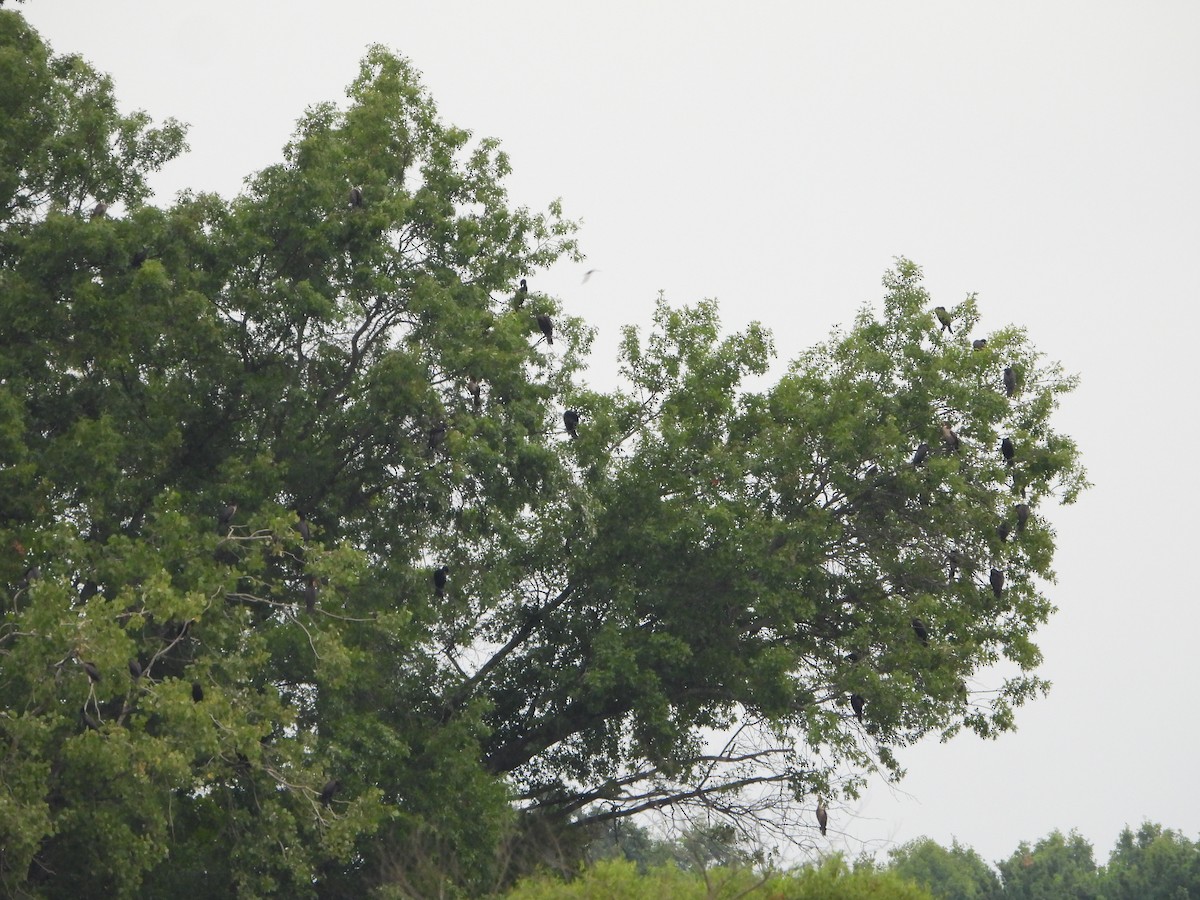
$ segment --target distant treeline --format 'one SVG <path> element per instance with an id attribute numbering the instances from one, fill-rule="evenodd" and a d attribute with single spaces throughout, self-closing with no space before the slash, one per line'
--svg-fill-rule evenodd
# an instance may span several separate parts
<path id="1" fill-rule="evenodd" d="M 693 829 L 677 840 L 655 840 L 642 828 L 625 824 L 619 833 L 607 835 L 592 846 L 593 863 L 569 881 L 549 875 L 525 880 L 503 896 L 508 900 L 548 900 L 552 898 L 709 898 L 768 897 L 774 900 L 919 900 L 924 897 L 963 900 L 1200 900 L 1200 842 L 1148 821 L 1135 830 L 1124 829 L 1104 865 L 1097 865 L 1092 845 L 1077 832 L 1054 832 L 1033 844 L 1021 842 L 1009 857 L 990 866 L 974 849 L 954 841 L 949 848 L 923 837 L 892 850 L 884 862 L 865 856 L 851 863 L 839 855 L 785 871 L 773 870 L 728 827 Z"/>

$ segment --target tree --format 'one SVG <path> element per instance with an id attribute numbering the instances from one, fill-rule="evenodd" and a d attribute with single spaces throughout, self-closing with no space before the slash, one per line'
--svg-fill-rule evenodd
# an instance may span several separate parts
<path id="1" fill-rule="evenodd" d="M 1200 846 L 1179 833 L 1150 822 L 1144 822 L 1135 834 L 1127 827 L 1121 833 L 1100 878 L 1103 897 L 1107 900 L 1178 900 L 1200 897 Z"/>
<path id="2" fill-rule="evenodd" d="M 509 166 L 497 143 L 443 123 L 410 63 L 376 46 L 365 57 L 345 108 L 322 103 L 307 110 L 281 162 L 256 174 L 236 199 L 187 193 L 166 209 L 145 205 L 147 175 L 183 149 L 181 128 L 118 112 L 108 81 L 75 57 L 56 57 L 16 13 L 2 11 L 0 67 L 22 76 L 0 80 L 6 123 L 0 205 L 0 581 L 6 587 L 2 633 L 0 884 L 44 896 L 223 895 L 431 895 L 451 884 L 478 895 L 555 848 L 560 861 L 582 853 L 594 826 L 652 808 L 696 802 L 736 823 L 832 795 L 837 771 L 879 768 L 899 777 L 893 749 L 932 731 L 995 734 L 1012 727 L 1013 708 L 1042 690 L 1032 632 L 1052 611 L 1036 580 L 1049 578 L 1054 536 L 1040 515 L 1012 542 L 995 536 L 1017 493 L 1035 511 L 1057 497 L 1069 502 L 1085 484 L 1073 443 L 1050 426 L 1057 395 L 1074 385 L 1013 327 L 992 332 L 980 353 L 969 343 L 980 314 L 972 298 L 953 308 L 954 337 L 941 338 L 916 265 L 902 259 L 885 280 L 885 306 L 805 356 L 771 389 L 747 391 L 742 377 L 767 371 L 771 340 L 759 325 L 722 338 L 715 303 L 657 308 L 651 334 L 624 333 L 622 389 L 602 394 L 579 381 L 592 333 L 554 299 L 517 283 L 578 250 L 557 203 L 543 215 L 510 206 L 502 183 Z M 971 673 L 1004 657 L 1020 669 L 994 696 L 966 693 Z M 999 382 L 1003 365 L 1019 368 L 1022 390 L 1010 401 Z M 1021 453 L 1009 469 L 997 451 L 1001 434 L 1014 435 Z M 996 598 L 985 580 L 991 566 L 1004 568 L 1007 588 Z M 553 316 L 555 344 L 541 340 L 538 316 Z M 948 419 L 961 444 L 950 453 L 939 438 Z M 565 409 L 581 413 L 574 440 L 562 428 Z M 918 467 L 909 460 L 920 442 L 936 447 Z M 852 693 L 865 700 L 861 726 L 847 706 Z"/>
<path id="3" fill-rule="evenodd" d="M 1008 860 L 997 863 L 1003 883 L 1003 897 L 1018 900 L 1090 900 L 1101 896 L 1097 869 L 1094 862 L 1092 845 L 1075 831 L 1066 836 L 1057 830 L 1031 847 L 1023 841 Z"/>
<path id="4" fill-rule="evenodd" d="M 997 900 L 1002 896 L 1000 883 L 996 874 L 975 851 L 954 841 L 948 850 L 927 837 L 912 841 L 889 852 L 890 860 L 889 869 L 925 888 L 935 897 L 957 900 Z"/>

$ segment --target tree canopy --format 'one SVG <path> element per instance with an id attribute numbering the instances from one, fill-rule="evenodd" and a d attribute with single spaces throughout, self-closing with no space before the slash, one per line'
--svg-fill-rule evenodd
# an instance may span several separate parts
<path id="1" fill-rule="evenodd" d="M 1086 486 L 1074 443 L 1051 425 L 1058 397 L 1075 385 L 1014 326 L 995 329 L 974 349 L 982 314 L 973 296 L 949 308 L 954 333 L 943 333 L 917 265 L 902 258 L 885 277 L 883 304 L 801 357 L 766 390 L 743 383 L 768 371 L 772 340 L 760 324 L 726 334 L 711 300 L 676 309 L 659 299 L 649 331 L 624 331 L 618 388 L 601 392 L 582 380 L 592 331 L 536 285 L 536 273 L 580 251 L 557 202 L 540 214 L 511 204 L 503 184 L 510 165 L 498 142 L 443 123 L 411 63 L 378 46 L 369 51 L 343 103 L 307 109 L 280 162 L 255 174 L 236 198 L 186 192 L 165 208 L 148 204 L 148 176 L 185 149 L 183 126 L 119 111 L 110 81 L 76 56 L 55 56 L 18 13 L 0 9 L 0 734 L 0 882 L 8 894 L 44 896 L 302 896 L 426 895 L 450 882 L 474 894 L 558 851 L 569 856 L 603 823 L 644 810 L 693 802 L 741 823 L 750 814 L 791 828 L 823 798 L 855 791 L 866 771 L 902 774 L 894 750 L 930 733 L 995 735 L 1013 727 L 1013 709 L 1045 689 L 1032 633 L 1049 616 L 1054 534 L 1041 511 Z"/>

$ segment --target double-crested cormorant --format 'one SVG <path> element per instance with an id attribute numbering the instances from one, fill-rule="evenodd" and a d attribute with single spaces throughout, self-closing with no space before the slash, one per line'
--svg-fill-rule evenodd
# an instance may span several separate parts
<path id="1" fill-rule="evenodd" d="M 1001 452 L 1005 460 L 1007 465 L 1012 466 L 1015 453 L 1015 446 L 1010 437 L 1004 437 L 1001 443 Z"/>
<path id="2" fill-rule="evenodd" d="M 330 780 L 323 786 L 318 799 L 323 806 L 329 806 L 334 796 L 339 790 L 341 786 L 339 780 L 335 778 Z"/>
<path id="3" fill-rule="evenodd" d="M 580 420 L 580 416 L 579 412 L 573 409 L 567 409 L 563 415 L 563 420 L 566 430 L 572 439 L 577 438 L 577 428 Z"/>
<path id="4" fill-rule="evenodd" d="M 1015 505 L 1015 511 L 1017 519 L 1017 528 L 1018 532 L 1023 532 L 1027 524 L 1030 514 L 1030 507 L 1024 503 L 1020 503 Z"/>
<path id="5" fill-rule="evenodd" d="M 444 599 L 445 595 L 445 589 L 448 578 L 449 568 L 446 564 L 434 570 L 433 575 L 433 581 L 435 594 L 438 599 Z"/>
<path id="6" fill-rule="evenodd" d="M 1007 397 L 1013 397 L 1016 391 L 1016 375 L 1013 367 L 1006 367 L 1003 371 L 1003 383 Z"/>
<path id="7" fill-rule="evenodd" d="M 922 442 L 918 447 L 915 452 L 912 459 L 912 465 L 917 468 L 924 463 L 928 456 L 930 451 L 930 447 L 928 443 Z"/>
<path id="8" fill-rule="evenodd" d="M 478 412 L 481 407 L 481 382 L 475 378 L 471 378 L 468 382 L 467 388 L 469 393 L 472 398 L 472 407 L 474 412 Z"/>
<path id="9" fill-rule="evenodd" d="M 431 428 L 428 434 L 428 448 L 435 451 L 444 441 L 447 429 L 445 422 L 439 422 Z"/>
<path id="10" fill-rule="evenodd" d="M 917 618 L 911 619 L 911 626 L 917 638 L 923 646 L 928 646 L 929 641 L 927 629 L 923 622 Z"/>
<path id="11" fill-rule="evenodd" d="M 307 519 L 303 512 L 297 512 L 298 520 L 294 527 L 301 537 L 304 543 L 308 543 L 311 539 L 311 530 Z"/>
<path id="12" fill-rule="evenodd" d="M 553 345 L 553 323 L 551 318 L 548 314 L 542 313 L 536 316 L 537 323 L 541 331 L 545 337 L 548 344 Z"/>
<path id="13" fill-rule="evenodd" d="M 948 331 L 953 335 L 953 330 L 951 326 L 952 318 L 944 306 L 938 306 L 933 310 L 942 327 L 942 331 Z"/>
<path id="14" fill-rule="evenodd" d="M 192 698 L 195 703 L 199 703 L 204 700 L 204 691 L 200 681 L 194 681 L 192 684 Z"/>
<path id="15" fill-rule="evenodd" d="M 861 695 L 856 694 L 852 694 L 850 698 L 850 702 L 855 716 L 859 723 L 863 723 L 863 713 L 866 701 Z"/>
<path id="16" fill-rule="evenodd" d="M 987 339 L 975 339 L 972 343 L 973 350 L 982 350 L 986 348 L 987 343 Z"/>
<path id="17" fill-rule="evenodd" d="M 1010 533 L 1010 526 L 1007 520 L 1003 520 L 997 525 L 996 532 L 1002 543 L 1007 541 L 1007 538 Z"/>
<path id="18" fill-rule="evenodd" d="M 526 301 L 528 294 L 527 280 L 523 277 L 519 282 L 519 287 L 512 301 L 514 309 L 520 309 Z"/>
<path id="19" fill-rule="evenodd" d="M 218 518 L 218 533 L 223 533 L 228 530 L 237 511 L 238 507 L 237 502 L 230 502 L 221 509 Z"/>
<path id="20" fill-rule="evenodd" d="M 97 720 L 89 714 L 85 706 L 80 709 L 80 716 L 81 720 L 87 729 L 92 730 L 99 730 L 101 726 Z"/>
<path id="21" fill-rule="evenodd" d="M 318 585 L 317 578 L 310 574 L 307 579 L 304 592 L 306 609 L 308 613 L 312 614 L 315 610 L 318 592 Z"/>
<path id="22" fill-rule="evenodd" d="M 141 678 L 143 671 L 138 659 L 130 659 L 128 665 L 129 672 L 133 680 L 136 681 Z"/>
<path id="23" fill-rule="evenodd" d="M 364 204 L 363 190 L 358 186 L 352 186 L 349 192 L 348 199 L 350 208 L 361 208 Z"/>
<path id="24" fill-rule="evenodd" d="M 941 425 L 941 434 L 943 444 L 947 451 L 952 452 L 957 452 L 960 448 L 961 443 L 958 436 L 951 427 L 949 422 L 943 422 Z"/>
<path id="25" fill-rule="evenodd" d="M 993 568 L 991 570 L 989 578 L 992 590 L 996 598 L 999 599 L 1002 597 L 1004 586 L 1004 574 L 1000 570 Z"/>
<path id="26" fill-rule="evenodd" d="M 92 220 L 105 217 L 109 208 L 108 204 L 103 201 L 99 201 L 94 207 L 91 212 L 90 217 Z"/>
<path id="27" fill-rule="evenodd" d="M 98 683 L 101 679 L 101 675 L 96 665 L 89 661 L 82 661 L 82 666 L 91 683 Z"/>

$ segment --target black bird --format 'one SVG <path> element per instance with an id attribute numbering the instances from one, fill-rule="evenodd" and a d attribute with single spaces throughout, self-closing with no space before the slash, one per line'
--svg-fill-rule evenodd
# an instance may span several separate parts
<path id="1" fill-rule="evenodd" d="M 304 543 L 308 543 L 311 539 L 311 531 L 309 523 L 303 512 L 297 512 L 298 520 L 294 527 L 301 537 Z"/>
<path id="2" fill-rule="evenodd" d="M 99 730 L 101 726 L 97 720 L 89 714 L 85 706 L 81 708 L 80 713 L 81 722 L 90 730 Z"/>
<path id="3" fill-rule="evenodd" d="M 430 429 L 428 436 L 428 445 L 430 450 L 435 451 L 444 441 L 447 429 L 445 422 L 440 422 Z"/>
<path id="4" fill-rule="evenodd" d="M 231 524 L 234 516 L 237 512 L 238 506 L 235 502 L 230 502 L 220 511 L 218 519 L 218 533 L 223 533 L 227 531 Z"/>
<path id="5" fill-rule="evenodd" d="M 821 835 L 825 837 L 827 828 L 828 818 L 827 811 L 822 799 L 820 800 L 816 811 L 816 816 Z"/>
<path id="6" fill-rule="evenodd" d="M 528 288 L 526 279 L 522 278 L 519 282 L 519 286 L 517 292 L 512 301 L 514 309 L 520 309 L 526 301 L 528 294 Z"/>
<path id="7" fill-rule="evenodd" d="M 364 204 L 364 199 L 362 189 L 358 186 L 353 186 L 349 192 L 349 206 L 352 208 L 361 208 Z"/>
<path id="8" fill-rule="evenodd" d="M 569 409 L 563 413 L 563 419 L 566 430 L 572 439 L 577 438 L 577 428 L 580 421 L 580 415 L 577 410 Z"/>
<path id="9" fill-rule="evenodd" d="M 192 685 L 192 699 L 196 704 L 204 700 L 204 691 L 200 681 L 194 681 Z"/>
<path id="10" fill-rule="evenodd" d="M 1027 524 L 1030 514 L 1030 509 L 1028 505 L 1024 503 L 1020 503 L 1015 506 L 1015 510 L 1017 519 L 1017 528 L 1018 532 L 1023 532 Z"/>
<path id="11" fill-rule="evenodd" d="M 942 442 L 948 452 L 957 452 L 960 448 L 961 443 L 958 436 L 951 427 L 949 422 L 942 422 L 941 427 Z"/>
<path id="12" fill-rule="evenodd" d="M 433 579 L 435 594 L 438 599 L 444 599 L 449 570 L 448 565 L 444 565 L 434 570 L 433 575 Z"/>
<path id="13" fill-rule="evenodd" d="M 87 661 L 82 661 L 82 666 L 92 684 L 101 681 L 101 675 L 98 669 L 94 663 Z"/>
<path id="14" fill-rule="evenodd" d="M 131 259 L 131 267 L 135 269 L 140 268 L 145 263 L 148 258 L 148 251 L 144 249 L 140 249 L 134 253 Z"/>
<path id="15" fill-rule="evenodd" d="M 1015 453 L 1015 446 L 1010 437 L 1004 437 L 1001 443 L 1001 451 L 1007 465 L 1012 466 Z"/>
<path id="16" fill-rule="evenodd" d="M 1000 570 L 993 568 L 990 573 L 990 582 L 992 590 L 996 598 L 1001 599 L 1004 586 L 1004 574 Z"/>
<path id="17" fill-rule="evenodd" d="M 130 659 L 128 665 L 129 671 L 132 678 L 135 682 L 141 678 L 143 671 L 138 659 Z"/>
<path id="18" fill-rule="evenodd" d="M 109 207 L 107 203 L 100 201 L 94 207 L 90 215 L 90 219 L 104 218 Z"/>
<path id="19" fill-rule="evenodd" d="M 855 694 L 851 694 L 850 701 L 855 716 L 859 723 L 863 723 L 863 712 L 866 701 L 861 695 Z"/>
<path id="20" fill-rule="evenodd" d="M 987 339 L 975 339 L 972 343 L 973 350 L 982 350 L 986 348 L 987 343 Z"/>
<path id="21" fill-rule="evenodd" d="M 1009 397 L 1014 396 L 1016 389 L 1016 375 L 1013 367 L 1006 367 L 1003 371 L 1003 382 L 1006 394 Z"/>
<path id="22" fill-rule="evenodd" d="M 914 467 L 918 467 L 923 464 L 929 454 L 930 450 L 929 444 L 923 442 L 917 448 L 912 459 L 912 464 Z"/>
<path id="23" fill-rule="evenodd" d="M 998 525 L 996 531 L 1002 543 L 1006 541 L 1010 533 L 1010 526 L 1007 520 L 1002 520 Z"/>
<path id="24" fill-rule="evenodd" d="M 937 306 L 934 310 L 936 316 L 942 326 L 942 331 L 948 331 L 953 335 L 953 330 L 951 326 L 952 318 L 944 306 Z"/>
<path id="25" fill-rule="evenodd" d="M 928 632 L 926 627 L 922 621 L 917 618 L 913 618 L 911 622 L 911 626 L 916 636 L 922 645 L 928 646 Z"/>
<path id="26" fill-rule="evenodd" d="M 963 561 L 962 556 L 957 550 L 951 550 L 948 555 L 949 569 L 948 580 L 953 580 L 956 573 L 961 566 Z"/>
<path id="27" fill-rule="evenodd" d="M 329 806 L 334 796 L 339 790 L 341 786 L 339 780 L 335 778 L 329 780 L 323 787 L 319 796 L 319 800 L 323 806 Z"/>
<path id="28" fill-rule="evenodd" d="M 468 391 L 472 398 L 473 411 L 478 412 L 481 407 L 481 382 L 475 378 L 471 378 L 467 384 Z"/>
<path id="29" fill-rule="evenodd" d="M 537 314 L 536 319 L 539 327 L 546 339 L 548 344 L 553 345 L 553 323 L 551 318 L 547 313 Z"/>
<path id="30" fill-rule="evenodd" d="M 307 579 L 304 593 L 305 597 L 305 603 L 307 612 L 311 614 L 315 611 L 318 591 L 317 580 L 315 576 L 310 575 Z"/>

